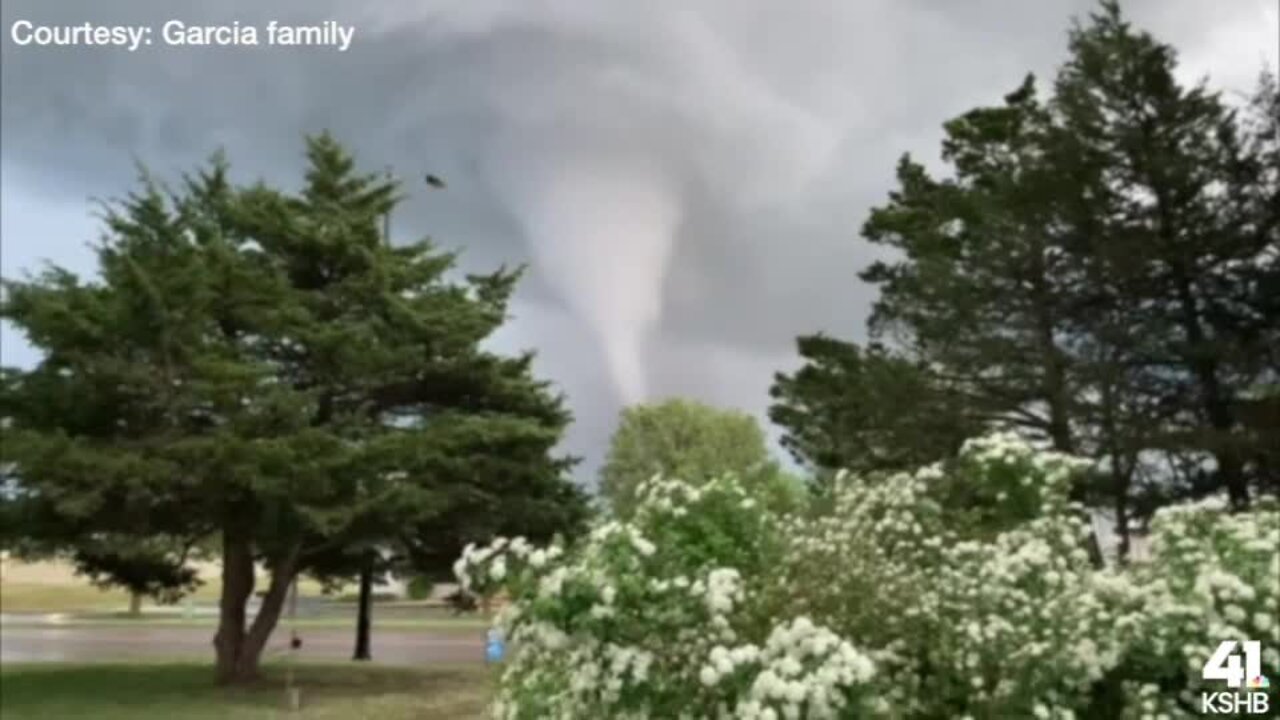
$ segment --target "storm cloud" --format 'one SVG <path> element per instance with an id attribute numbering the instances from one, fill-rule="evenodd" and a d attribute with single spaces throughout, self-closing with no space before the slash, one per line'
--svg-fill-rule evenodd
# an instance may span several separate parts
<path id="1" fill-rule="evenodd" d="M 1019 0 L 702 1 L 446 0 L 435 2 L 193 2 L 4 0 L 0 150 L 3 274 L 12 278 L 48 259 L 86 273 L 93 268 L 86 244 L 97 232 L 87 200 L 126 192 L 141 161 L 165 178 L 190 168 L 221 146 L 241 178 L 297 183 L 303 134 L 329 128 L 373 171 L 392 165 L 411 195 L 393 221 L 399 239 L 429 235 L 442 246 L 461 249 L 466 270 L 527 262 L 531 270 L 496 347 L 538 349 L 538 370 L 566 391 L 577 417 L 566 448 L 587 458 L 584 480 L 598 461 L 621 404 L 679 394 L 763 414 L 772 372 L 793 367 L 793 337 L 818 330 L 858 337 L 872 295 L 855 277 L 874 252 L 856 236 L 867 210 L 891 189 L 894 160 L 904 151 L 933 162 L 943 120 L 978 104 L 996 102 L 1031 70 L 1046 79 L 1065 56 L 1068 23 L 1093 7 L 1087 0 L 1030 3 Z M 1210 74 L 1215 86 L 1246 92 L 1265 64 L 1276 65 L 1277 4 L 1272 0 L 1143 0 L 1126 6 L 1135 21 L 1182 50 L 1187 80 Z M 140 49 L 17 47 L 8 35 L 14 21 L 161 25 L 172 18 L 191 24 L 318 24 L 330 19 L 356 28 L 352 48 L 148 47 Z M 4 331 L 3 362 L 27 364 L 36 356 L 13 332 Z M 419 180 L 425 171 L 447 178 L 449 188 L 431 192 Z"/>

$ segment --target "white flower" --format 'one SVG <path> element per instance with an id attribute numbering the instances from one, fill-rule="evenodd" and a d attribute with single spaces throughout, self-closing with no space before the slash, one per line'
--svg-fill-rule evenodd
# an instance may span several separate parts
<path id="1" fill-rule="evenodd" d="M 554 570 L 548 575 L 540 579 L 539 584 L 539 595 L 546 597 L 550 597 L 558 595 L 561 591 L 564 582 L 568 574 L 567 569 L 560 567 Z"/>
<path id="2" fill-rule="evenodd" d="M 1233 604 L 1228 604 L 1223 610 L 1224 616 L 1233 623 L 1243 623 L 1247 617 L 1247 615 L 1243 608 Z"/>
<path id="3" fill-rule="evenodd" d="M 633 545 L 639 554 L 646 557 L 652 556 L 656 551 L 656 546 L 644 538 L 638 535 L 634 535 L 631 540 Z"/>

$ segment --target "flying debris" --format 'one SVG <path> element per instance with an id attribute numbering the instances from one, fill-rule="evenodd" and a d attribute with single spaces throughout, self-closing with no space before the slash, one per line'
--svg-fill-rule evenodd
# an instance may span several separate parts
<path id="1" fill-rule="evenodd" d="M 433 188 L 442 189 L 446 187 L 445 182 L 437 176 L 432 174 L 426 174 L 424 179 L 427 184 Z"/>

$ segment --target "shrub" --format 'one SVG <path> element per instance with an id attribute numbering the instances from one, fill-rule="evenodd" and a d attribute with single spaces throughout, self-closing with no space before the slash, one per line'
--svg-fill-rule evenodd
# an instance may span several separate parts
<path id="1" fill-rule="evenodd" d="M 425 600 L 431 597 L 434 587 L 434 583 L 428 578 L 421 576 L 413 576 L 407 584 L 406 591 L 407 597 L 412 600 Z"/>
<path id="2" fill-rule="evenodd" d="M 1122 570 L 1097 570 L 1089 564 L 1083 508 L 1068 502 L 1068 489 L 1085 463 L 1072 457 L 1039 451 L 1009 434 L 970 441 L 955 461 L 907 473 L 837 478 L 822 511 L 787 514 L 760 503 L 731 475 L 697 486 L 658 478 L 642 485 L 631 521 L 604 521 L 579 546 L 534 548 L 522 539 L 499 539 L 485 548 L 468 547 L 454 568 L 464 589 L 483 594 L 504 588 L 513 601 L 498 620 L 513 644 L 494 708 L 498 717 L 743 718 L 947 717 L 1124 718 L 1190 717 L 1197 715 L 1200 667 L 1220 640 L 1248 638 L 1280 645 L 1274 610 L 1280 597 L 1280 516 L 1263 504 L 1254 513 L 1231 515 L 1212 503 L 1165 510 L 1152 522 L 1153 561 Z M 1263 664 L 1276 668 L 1280 661 L 1269 648 Z"/>

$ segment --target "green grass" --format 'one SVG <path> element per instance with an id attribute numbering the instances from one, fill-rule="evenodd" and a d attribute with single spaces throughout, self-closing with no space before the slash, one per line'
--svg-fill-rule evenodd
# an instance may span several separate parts
<path id="1" fill-rule="evenodd" d="M 70 613 L 95 611 L 126 610 L 129 605 L 128 593 L 115 589 L 103 590 L 88 584 L 61 584 L 30 582 L 18 582 L 5 579 L 0 585 L 0 606 L 8 613 Z M 195 591 L 194 599 L 207 602 L 217 600 L 218 589 L 207 585 Z"/>
<path id="2" fill-rule="evenodd" d="M 483 666 L 434 666 L 428 669 L 335 665 L 298 665 L 295 684 L 301 688 L 302 712 L 293 713 L 285 709 L 285 667 L 278 664 L 265 667 L 263 681 L 251 688 L 224 689 L 213 686 L 210 665 L 184 664 L 10 664 L 0 668 L 0 715 L 6 720 L 74 720 L 167 720 L 174 717 L 192 720 L 337 720 L 341 719 L 394 720 L 463 720 L 482 717 L 492 681 L 491 671 Z"/>
<path id="3" fill-rule="evenodd" d="M 6 613 L 68 613 L 125 611 L 129 606 L 129 593 L 117 588 L 103 590 L 77 575 L 68 563 L 59 560 L 32 562 L 10 559 L 0 563 L 0 605 Z M 216 603 L 220 593 L 221 583 L 219 577 L 206 568 L 202 584 L 188 597 L 198 603 Z M 309 577 L 299 580 L 299 593 L 304 596 L 320 596 L 322 587 Z M 149 598 L 143 602 L 144 610 L 157 607 Z M 265 578 L 259 578 L 258 588 L 265 587 Z"/>

